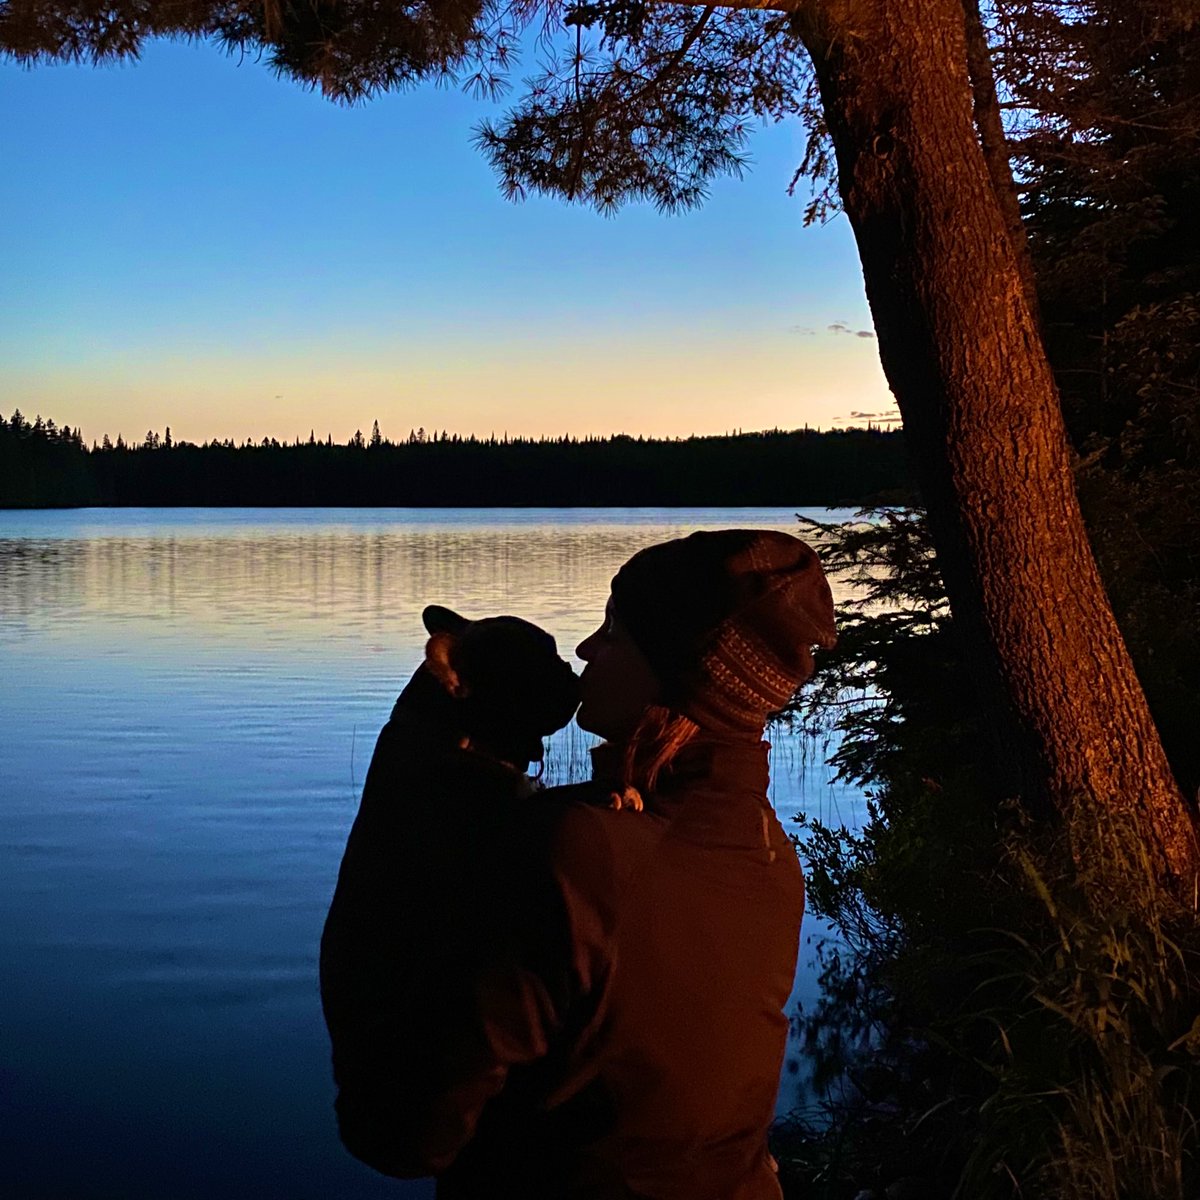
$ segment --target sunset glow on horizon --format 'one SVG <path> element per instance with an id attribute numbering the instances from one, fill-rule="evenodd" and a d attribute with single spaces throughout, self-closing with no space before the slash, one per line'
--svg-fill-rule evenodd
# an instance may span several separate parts
<path id="1" fill-rule="evenodd" d="M 131 442 L 170 426 L 175 440 L 347 437 L 377 420 L 385 436 L 399 440 L 415 427 L 483 436 L 668 435 L 879 422 L 896 412 L 880 370 L 852 237 L 845 219 L 803 229 L 804 195 L 786 196 L 803 138 L 797 127 L 764 128 L 751 143 L 754 167 L 745 180 L 718 180 L 703 210 L 669 218 L 637 205 L 611 219 L 548 199 L 508 203 L 470 142 L 472 125 L 492 110 L 455 92 L 426 88 L 347 110 L 274 78 L 259 64 L 226 58 L 213 47 L 159 43 L 138 63 L 105 68 L 0 66 L 3 229 L 0 234 L 0 407 L 81 427 L 87 442 L 121 434 Z"/>

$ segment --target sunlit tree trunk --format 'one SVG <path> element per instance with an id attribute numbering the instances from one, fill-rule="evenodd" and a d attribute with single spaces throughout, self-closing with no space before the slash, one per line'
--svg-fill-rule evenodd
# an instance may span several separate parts
<path id="1" fill-rule="evenodd" d="M 1026 237 L 1017 190 L 1011 173 L 1009 147 L 1003 124 L 989 46 L 978 0 L 962 0 L 965 23 L 965 37 L 968 74 L 971 82 L 974 122 L 990 180 L 1012 244 L 1027 303 L 1036 320 L 1038 304 L 1032 258 Z"/>
<path id="2" fill-rule="evenodd" d="M 899 405 L 955 616 L 979 675 L 981 695 L 998 734 L 997 788 L 1070 814 L 1083 799 L 1119 810 L 1135 821 L 1163 875 L 1190 889 L 1200 861 L 1193 821 L 1169 767 L 1097 572 L 1075 495 L 1058 398 L 1018 269 L 1018 261 L 974 123 L 962 0 L 814 0 L 795 19 L 818 73 L 827 121 L 836 147 L 842 199 L 857 240 L 884 369 Z"/>

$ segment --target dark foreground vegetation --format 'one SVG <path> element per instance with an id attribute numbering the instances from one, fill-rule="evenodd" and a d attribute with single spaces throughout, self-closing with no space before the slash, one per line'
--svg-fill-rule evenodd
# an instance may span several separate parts
<path id="1" fill-rule="evenodd" d="M 496 506 L 854 505 L 907 486 L 902 434 L 874 429 L 779 431 L 667 440 L 637 438 L 483 439 L 415 432 L 398 444 L 383 438 L 376 425 L 369 439 L 357 434 L 344 446 L 327 441 L 187 444 L 150 431 L 140 445 L 129 446 L 121 439 L 86 448 L 77 430 L 57 428 L 52 421 L 28 421 L 18 412 L 9 420 L 0 419 L 0 507 L 123 506 Z"/>
<path id="2" fill-rule="evenodd" d="M 829 532 L 828 564 L 863 576 L 867 590 L 841 613 L 841 637 L 827 671 L 790 714 L 818 739 L 840 732 L 835 766 L 871 798 L 870 820 L 857 832 L 810 823 L 806 856 L 810 908 L 833 918 L 845 940 L 824 953 L 823 999 L 799 1021 L 817 1073 L 810 1104 L 779 1133 L 776 1149 L 789 1195 L 797 1198 L 1183 1200 L 1200 1196 L 1200 965 L 1195 892 L 1164 890 L 1141 837 L 1116 812 L 1083 801 L 1059 815 L 1017 796 L 997 806 L 988 774 L 992 738 L 920 508 L 882 513 L 875 527 Z M 1193 8 L 1157 2 L 1148 5 L 1026 6 L 1005 36 L 1045 47 L 1039 74 L 1005 80 L 1038 119 L 1013 140 L 1045 334 L 1077 458 L 1076 482 L 1104 580 L 1176 778 L 1190 800 L 1200 786 L 1200 245 L 1193 216 L 1200 194 L 1200 30 Z M 1018 59 L 1011 39 L 996 55 L 1001 67 Z"/>

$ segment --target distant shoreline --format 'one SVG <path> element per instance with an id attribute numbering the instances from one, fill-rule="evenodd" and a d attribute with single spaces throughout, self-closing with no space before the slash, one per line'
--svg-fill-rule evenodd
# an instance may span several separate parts
<path id="1" fill-rule="evenodd" d="M 523 508 L 852 507 L 882 498 L 903 502 L 912 492 L 901 432 L 870 429 L 772 431 L 668 440 L 639 438 L 481 439 L 419 433 L 400 443 L 358 435 L 344 446 L 327 441 L 179 444 L 151 432 L 139 447 L 122 442 L 85 448 L 76 430 L 6 422 L 0 432 L 0 508 L 154 507 L 373 508 Z"/>

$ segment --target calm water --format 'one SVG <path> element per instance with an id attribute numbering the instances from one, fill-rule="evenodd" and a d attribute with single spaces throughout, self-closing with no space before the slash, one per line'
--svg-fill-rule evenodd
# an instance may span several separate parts
<path id="1" fill-rule="evenodd" d="M 473 615 L 510 611 L 546 625 L 568 653 L 598 622 L 615 568 L 645 544 L 698 528 L 744 525 L 793 529 L 789 510 L 98 510 L 0 514 L 0 1176 L 0 1192 L 27 1200 L 180 1200 L 247 1197 L 311 1200 L 432 1196 L 431 1185 L 383 1180 L 347 1156 L 337 1142 L 315 971 L 319 933 L 375 737 L 424 646 L 419 611 L 428 602 L 444 602 Z M 801 809 L 853 822 L 861 800 L 826 784 L 820 767 L 800 779 L 800 748 L 781 737 L 774 753 L 772 797 L 784 821 Z M 561 780 L 577 768 L 587 737 L 571 727 L 553 745 L 548 772 Z M 812 991 L 804 953 L 797 995 Z"/>

